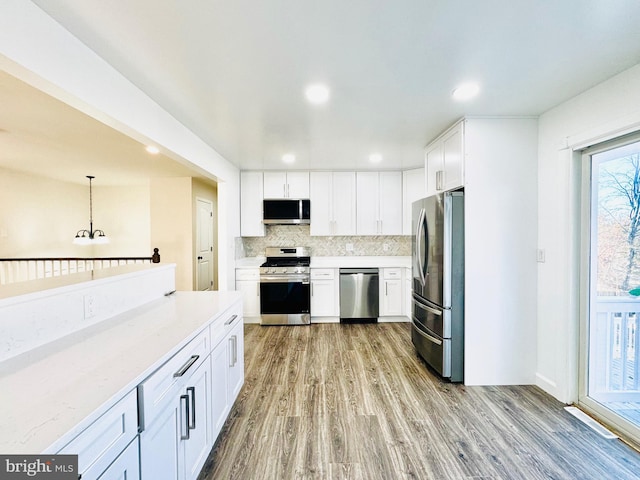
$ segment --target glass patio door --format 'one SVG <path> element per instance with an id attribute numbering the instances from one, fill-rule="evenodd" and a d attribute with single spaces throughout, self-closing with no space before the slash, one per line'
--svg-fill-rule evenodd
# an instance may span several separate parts
<path id="1" fill-rule="evenodd" d="M 583 156 L 590 166 L 590 195 L 589 218 L 590 229 L 589 242 L 588 314 L 583 333 L 583 378 L 586 384 L 581 387 L 581 404 L 639 441 L 640 423 L 640 307 L 640 141 L 637 136 L 591 149 Z"/>

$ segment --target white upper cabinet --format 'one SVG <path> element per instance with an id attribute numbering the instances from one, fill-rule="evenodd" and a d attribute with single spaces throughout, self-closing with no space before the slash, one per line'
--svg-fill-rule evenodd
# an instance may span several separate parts
<path id="1" fill-rule="evenodd" d="M 404 235 L 412 235 L 412 203 L 427 196 L 426 195 L 425 172 L 424 168 L 416 169 L 403 171 L 403 226 L 402 230 Z"/>
<path id="2" fill-rule="evenodd" d="M 425 165 L 427 196 L 440 192 L 458 188 L 464 186 L 464 129 L 464 122 L 460 121 L 427 146 L 425 150 Z"/>
<path id="3" fill-rule="evenodd" d="M 241 230 L 241 236 L 252 237 L 256 237 L 265 236 L 265 227 L 262 222 L 263 218 L 263 173 L 259 172 L 243 171 L 240 176 L 241 180 L 241 216 L 240 220 Z"/>
<path id="4" fill-rule="evenodd" d="M 264 172 L 264 185 L 263 198 L 268 199 L 288 198 L 295 199 L 308 199 L 310 194 L 309 179 L 309 172 Z"/>
<path id="5" fill-rule="evenodd" d="M 402 172 L 357 172 L 357 235 L 402 235 Z"/>
<path id="6" fill-rule="evenodd" d="M 356 235 L 356 172 L 311 172 L 310 179 L 311 221 L 310 234 L 316 236 L 347 235 Z"/>

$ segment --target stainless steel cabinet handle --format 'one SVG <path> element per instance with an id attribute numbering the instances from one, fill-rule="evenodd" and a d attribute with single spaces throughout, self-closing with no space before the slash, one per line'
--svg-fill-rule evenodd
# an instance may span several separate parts
<path id="1" fill-rule="evenodd" d="M 235 366 L 237 363 L 237 357 L 238 349 L 237 347 L 238 343 L 238 339 L 236 335 L 234 335 L 232 336 L 233 340 L 233 365 Z"/>
<path id="2" fill-rule="evenodd" d="M 229 367 L 233 367 L 234 366 L 233 355 L 233 337 L 230 337 L 228 341 L 229 343 Z"/>
<path id="3" fill-rule="evenodd" d="M 188 440 L 190 435 L 189 432 L 189 427 L 188 423 L 189 415 L 189 399 L 188 395 L 180 395 L 181 413 L 181 419 L 180 423 L 181 431 L 181 440 Z M 182 415 L 182 410 L 183 400 L 184 404 L 185 418 L 187 419 L 186 424 L 183 420 Z M 185 433 L 182 433 L 182 428 L 184 424 L 185 428 Z"/>
<path id="4" fill-rule="evenodd" d="M 234 322 L 234 321 L 237 317 L 237 315 L 233 315 L 230 319 L 226 321 L 224 325 L 227 326 Z"/>
<path id="5" fill-rule="evenodd" d="M 196 429 L 196 409 L 195 386 L 187 387 L 187 393 L 191 398 L 191 415 L 188 422 L 188 429 Z"/>
<path id="6" fill-rule="evenodd" d="M 180 377 L 184 375 L 195 362 L 199 359 L 199 355 L 192 355 L 188 361 L 176 372 L 174 373 L 173 377 Z"/>
<path id="7" fill-rule="evenodd" d="M 388 296 L 388 282 L 385 282 L 385 296 Z"/>

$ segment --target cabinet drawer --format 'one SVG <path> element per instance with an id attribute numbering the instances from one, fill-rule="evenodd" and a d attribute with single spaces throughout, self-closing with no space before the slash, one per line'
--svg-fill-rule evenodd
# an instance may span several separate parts
<path id="1" fill-rule="evenodd" d="M 236 270 L 236 280 L 259 280 L 260 276 L 260 272 L 258 268 L 241 268 Z"/>
<path id="2" fill-rule="evenodd" d="M 140 410 L 141 414 L 140 425 L 142 429 L 151 424 L 156 416 L 168 402 L 174 400 L 175 394 L 183 385 L 183 377 L 186 378 L 206 359 L 210 352 L 209 330 L 205 329 L 143 382 L 138 387 L 138 400 L 141 406 Z"/>
<path id="3" fill-rule="evenodd" d="M 383 278 L 386 279 L 401 279 L 402 277 L 402 269 L 400 268 L 384 268 L 383 271 Z"/>
<path id="4" fill-rule="evenodd" d="M 226 311 L 209 326 L 210 331 L 211 343 L 212 351 L 222 339 L 226 337 L 231 330 L 239 323 L 243 323 L 243 318 L 241 306 L 235 306 Z"/>
<path id="5" fill-rule="evenodd" d="M 136 390 L 133 390 L 63 448 L 58 454 L 78 454 L 78 468 L 83 480 L 94 479 L 98 478 L 136 436 L 138 431 L 137 402 Z"/>
<path id="6" fill-rule="evenodd" d="M 311 280 L 319 280 L 321 279 L 325 280 L 330 279 L 334 279 L 335 277 L 335 269 L 311 269 L 310 276 Z"/>

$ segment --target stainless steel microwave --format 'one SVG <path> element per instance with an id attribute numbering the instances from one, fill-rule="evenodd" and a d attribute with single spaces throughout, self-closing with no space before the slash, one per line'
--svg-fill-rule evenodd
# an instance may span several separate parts
<path id="1" fill-rule="evenodd" d="M 263 202 L 263 224 L 310 224 L 310 200 L 306 199 L 265 199 Z"/>

